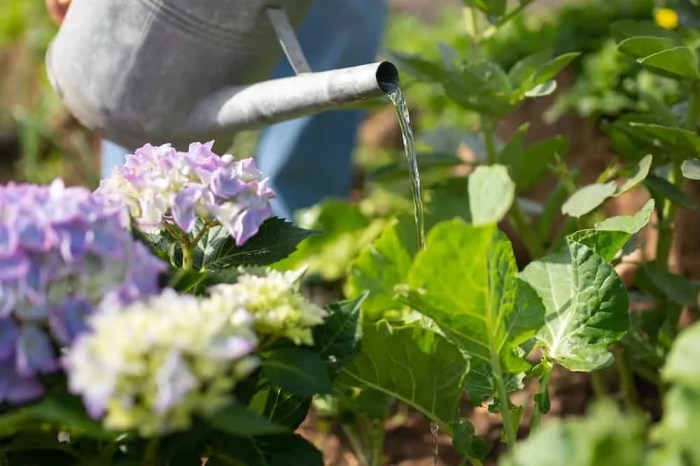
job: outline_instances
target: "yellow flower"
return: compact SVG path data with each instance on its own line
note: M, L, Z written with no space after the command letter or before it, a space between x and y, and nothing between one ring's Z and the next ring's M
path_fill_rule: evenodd
M666 8L657 8L654 12L654 18L656 23L661 27L667 29L672 29L676 28L679 24L679 17L676 11L672 9Z

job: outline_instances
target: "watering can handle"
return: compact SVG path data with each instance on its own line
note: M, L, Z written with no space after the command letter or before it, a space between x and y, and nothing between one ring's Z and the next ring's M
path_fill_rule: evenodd
M297 75L305 73L311 73L312 71L304 54L293 28L285 11L281 8L267 7L267 13L268 17L277 36L281 46L292 68Z

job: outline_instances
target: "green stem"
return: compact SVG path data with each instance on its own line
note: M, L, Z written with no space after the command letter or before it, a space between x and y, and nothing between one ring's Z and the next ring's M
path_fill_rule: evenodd
M518 232L526 248L531 259L536 259L542 257L544 254L544 249L532 225L525 215L520 206L516 198L510 210L511 221Z
M538 395L543 396L549 397L548 392L548 386L552 371L553 367L552 364L547 364L544 370L545 370L539 382L540 388ZM540 424L543 412L539 407L537 403L535 403L533 408L533 416L529 428L529 435L530 435L537 430Z
M194 259L193 248L189 242L182 244L182 252L183 256L182 267L185 270L192 270L194 263Z
M594 371L589 374L591 386L593 390L594 394L597 399L602 399L608 397L608 390L606 385L603 379L600 371Z
M482 38L487 39L494 35L498 30L501 27L507 23L511 20L531 4L535 0L524 0L515 8L501 17L498 22L491 26L483 33Z
M463 16L467 33L473 38L474 42L478 44L480 40L479 33L479 29L478 8L471 6L464 6L463 9Z
M160 443L160 437L153 437L147 442L146 446L146 450L143 458L142 465L145 466L157 466L158 462L157 456Z
M629 359L629 354L627 348L621 348L616 356L616 365L620 379L621 387L625 395L625 402L629 410L639 408L639 399Z
M491 165L496 163L498 155L496 150L495 141L495 123L489 121L483 125L483 129L484 141L486 152L488 164Z
M491 357L491 362L494 373L494 378L501 407L500 411L502 419L504 432L505 431L506 444L509 450L514 446L517 440L517 434L516 427L513 422L510 409L510 402L504 381L501 366L497 354L493 355Z

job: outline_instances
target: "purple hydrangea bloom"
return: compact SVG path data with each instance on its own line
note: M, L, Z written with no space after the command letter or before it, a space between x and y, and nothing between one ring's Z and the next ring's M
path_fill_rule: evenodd
M54 372L59 369L56 348L70 344L76 336L86 329L86 317L104 300L128 303L135 299L159 293L158 274L166 270L166 265L158 259L142 244L134 240L129 230L129 217L126 211L107 202L83 188L66 188L59 179L48 186L13 183L0 187L0 402L20 403L39 396L43 391L37 376Z
M213 141L205 144L199 143L190 144L188 152L179 152L168 144L160 146L145 145L128 156L125 164L114 169L110 177L103 180L97 192L115 202L126 205L142 230L149 233L157 233L167 226L176 227L188 234L192 232L198 218L208 223L222 225L231 234L237 245L241 245L257 233L263 221L273 215L269 201L276 196L268 186L268 182L257 169L252 158L237 161L229 154L220 156L212 152Z

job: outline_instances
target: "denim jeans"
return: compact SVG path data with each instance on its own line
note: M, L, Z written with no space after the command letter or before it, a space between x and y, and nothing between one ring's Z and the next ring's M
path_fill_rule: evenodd
M351 156L362 114L359 110L337 110L309 116L273 125L262 132L256 157L259 169L270 178L270 184L278 196L273 202L273 209L278 216L291 219L295 210L313 205L326 197L346 197L350 192L352 171ZM313 70L321 71L373 62L380 46L388 8L386 0L316 0L298 31L299 40ZM122 163L128 151L105 140L102 149L102 176L108 175L114 166ZM283 56L273 74L274 78L294 75L287 61Z

